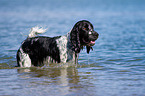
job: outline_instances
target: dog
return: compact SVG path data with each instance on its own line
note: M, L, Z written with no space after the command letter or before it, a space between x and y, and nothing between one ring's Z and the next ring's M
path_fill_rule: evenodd
M95 32L93 26L89 21L85 20L81 20L76 23L70 32L63 36L50 37L42 36L37 36L37 34L40 34L46 32L46 29L35 27L31 28L30 33L26 39L26 40L23 41L21 46L20 47L17 52L16 59L17 57L17 65L20 67L25 67L40 66L40 67L50 63L65 63L69 62L74 63L78 63L78 55L82 49L86 46L87 51L88 55L91 49L93 50L92 46L95 45L95 40L97 40L99 35L96 31Z

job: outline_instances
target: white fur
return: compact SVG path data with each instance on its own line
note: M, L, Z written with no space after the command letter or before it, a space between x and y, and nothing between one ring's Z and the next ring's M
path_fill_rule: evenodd
M66 63L67 59L67 48L68 38L65 34L64 36L62 36L58 39L56 40L57 44L58 49L59 47L60 54L60 58L61 62L62 62Z
M48 30L37 26L34 27L32 27L30 31L30 34L27 36L30 38L34 37L38 34L41 34L46 32Z
M56 61L52 58L49 56L48 56L44 59L43 63L47 65L47 64L52 63L57 63L57 61Z
M69 33L66 35L62 36L58 39L56 40L57 44L58 49L59 47L60 54L60 58L61 62L65 63L68 62L75 62L75 58L76 60L75 56L75 52L72 51L70 47L71 46L70 43L71 45L70 40L70 33Z
M19 63L21 67L31 67L31 60L28 54L24 53L21 47L20 50L20 54L19 52L20 58L20 59Z

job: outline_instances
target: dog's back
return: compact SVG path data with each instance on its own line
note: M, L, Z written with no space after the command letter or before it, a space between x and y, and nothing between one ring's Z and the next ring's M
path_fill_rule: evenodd
M43 59L49 58L49 61L54 62L54 61L60 63L59 50L56 43L56 39L60 37L51 38L49 37L34 37L32 38L27 38L22 44L19 50L18 51L17 55L18 65L26 67L28 66L28 67L32 64L28 64L28 63L32 63L35 66L43 66L45 60ZM27 62L27 66L26 64Z

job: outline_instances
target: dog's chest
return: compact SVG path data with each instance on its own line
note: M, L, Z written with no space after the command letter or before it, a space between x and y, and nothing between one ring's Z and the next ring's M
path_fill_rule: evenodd
M57 44L57 46L59 49L60 54L60 58L61 62L65 63L71 61L75 61L75 52L72 51L70 47L69 36L70 35L65 35L63 36L62 36L56 40Z

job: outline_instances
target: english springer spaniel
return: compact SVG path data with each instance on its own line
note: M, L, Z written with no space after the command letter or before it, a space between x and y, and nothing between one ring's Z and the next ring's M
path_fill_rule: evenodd
M95 43L95 39L96 41L99 35L98 33L94 31L93 25L88 21L87 20L83 20L78 22L77 22L72 29L67 35L54 37L38 36L36 35L46 31L46 29L41 28L37 27L33 27L30 31L30 33L26 39L26 41L25 39L17 52L17 62L18 66L23 67L39 66L43 66L44 64L57 63L67 63L65 62L77 63L78 61L78 55L80 52L80 50L84 48L85 45L88 53L89 53L90 49L94 49L92 47Z

